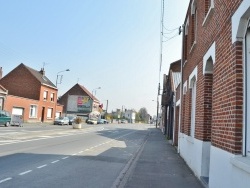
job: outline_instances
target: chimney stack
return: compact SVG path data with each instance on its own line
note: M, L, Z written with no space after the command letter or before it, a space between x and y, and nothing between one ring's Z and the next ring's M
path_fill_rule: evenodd
M40 74L42 74L44 76L45 76L45 72L44 68L41 68L40 72L39 70Z

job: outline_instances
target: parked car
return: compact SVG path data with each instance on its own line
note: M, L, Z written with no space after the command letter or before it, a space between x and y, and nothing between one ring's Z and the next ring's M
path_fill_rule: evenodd
M86 122L88 124L97 124L97 120L95 119L87 119Z
M69 125L69 118L67 117L57 117L54 122L54 125Z
M99 119L97 122L97 124L108 124L109 122L105 119Z
M6 127L10 125L11 120L11 116L10 113L4 110L0 110L0 125L5 125Z
M69 120L69 125L73 125L74 123L74 121L76 117L72 116L68 116Z
M123 119L122 118L121 123L126 123L126 121L127 120Z

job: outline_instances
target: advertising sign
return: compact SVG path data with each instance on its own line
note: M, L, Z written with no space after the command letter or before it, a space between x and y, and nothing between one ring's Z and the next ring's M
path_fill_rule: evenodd
M93 100L88 96L73 95L69 95L68 97L67 112L82 113L90 113L92 110L92 106Z

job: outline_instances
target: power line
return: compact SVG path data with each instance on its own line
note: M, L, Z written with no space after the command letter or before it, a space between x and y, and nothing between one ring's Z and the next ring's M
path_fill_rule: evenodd
M162 42L166 42L178 36L180 34L178 33L173 36Z
M171 32L171 31L175 31L175 30L179 29L179 27L172 29L167 29L163 24L164 29Z

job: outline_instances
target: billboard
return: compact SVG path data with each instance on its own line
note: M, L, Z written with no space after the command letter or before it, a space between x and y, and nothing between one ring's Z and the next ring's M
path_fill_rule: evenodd
M71 95L68 95L67 112L80 113L90 113L92 111L92 107L93 101L89 96Z

